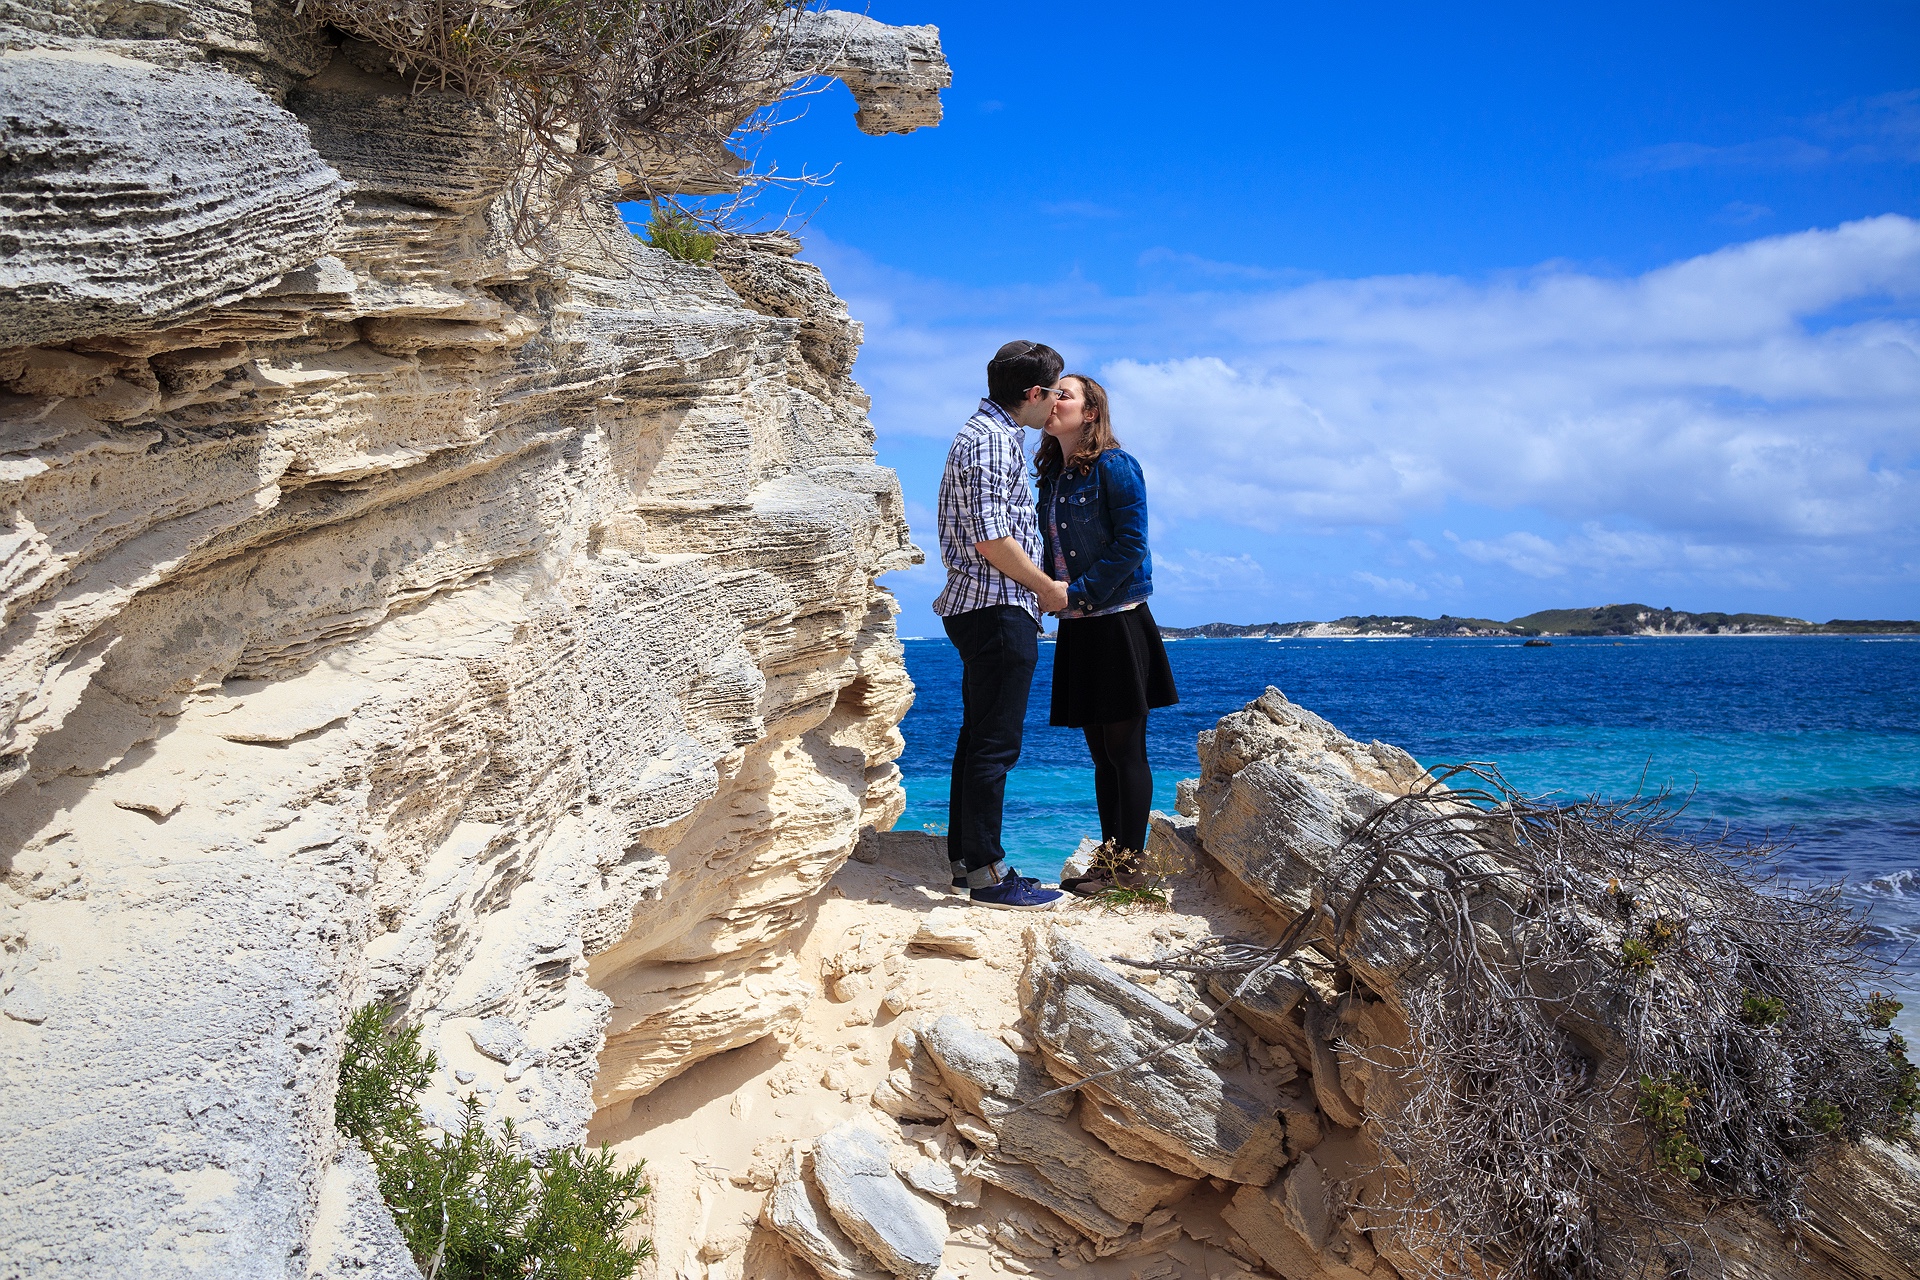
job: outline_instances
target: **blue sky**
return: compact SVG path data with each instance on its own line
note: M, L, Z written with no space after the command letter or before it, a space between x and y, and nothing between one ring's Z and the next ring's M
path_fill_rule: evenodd
M875 3L876 19L937 24L955 77L939 129L876 139L857 134L838 86L769 140L762 159L838 171L801 235L867 332L856 375L871 393L882 461L898 469L927 567L887 579L903 603L902 634L940 634L928 605L941 580L931 517L945 443L980 393L986 355L1007 337L1046 340L1110 386L1121 440L1143 460L1154 514L1155 612L1162 622L1295 620L1361 612L1513 616L1538 608L1620 601L1825 617L1920 617L1920 5L1896 4L1526 6L947 4Z

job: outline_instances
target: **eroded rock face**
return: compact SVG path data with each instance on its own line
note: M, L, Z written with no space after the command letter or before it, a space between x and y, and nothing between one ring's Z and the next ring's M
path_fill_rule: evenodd
M0 262L0 349L52 343L164 324L271 283L318 260L338 232L346 183L316 152L299 120L232 76L206 68L170 70L104 51L25 49L0 54L0 151L8 167L4 222L7 248Z
M937 28L931 26L889 27L862 14L840 11L811 13L788 49L789 70L817 71L841 80L852 92L859 107L856 117L860 130L869 134L902 133L939 124L941 117L940 91L951 83L951 72L941 51Z
M757 239L727 246L729 274L668 259L606 216L567 232L557 260L535 262L502 237L490 208L510 174L486 113L353 62L275 3L144 5L0 5L0 151L0 494L0 947L0 1254L29 1273L286 1275L330 1255L368 1257L365 1178L337 1167L332 1095L346 1013L376 997L404 1005L443 1065L426 1107L443 1118L471 1091L539 1145L577 1141L591 1112L789 1022L811 991L792 954L813 897L860 837L899 815L897 723L912 698L880 573L915 562L894 477L874 464L864 396L847 375L859 332L816 272Z

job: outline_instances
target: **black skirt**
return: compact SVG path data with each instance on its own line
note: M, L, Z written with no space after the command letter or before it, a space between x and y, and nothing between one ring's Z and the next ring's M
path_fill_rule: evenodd
M1050 721L1055 726L1078 728L1134 719L1145 715L1149 709L1177 704L1178 696L1162 639L1146 602L1132 609L1096 617L1060 619L1055 646Z

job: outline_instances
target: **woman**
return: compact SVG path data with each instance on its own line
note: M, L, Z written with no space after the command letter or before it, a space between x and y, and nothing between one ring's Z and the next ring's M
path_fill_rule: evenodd
M1090 897L1118 884L1138 887L1141 882L1137 858L1145 844L1153 780L1146 753L1147 711L1178 701L1163 643L1146 602L1152 590L1144 483L1138 462L1120 447L1112 432L1105 389L1084 374L1063 377L1036 458L1044 569L1068 586L1068 608L1060 613L1054 664L1050 724L1083 730L1094 765L1096 796L1103 838L1113 852L1092 875L1062 880L1062 887Z

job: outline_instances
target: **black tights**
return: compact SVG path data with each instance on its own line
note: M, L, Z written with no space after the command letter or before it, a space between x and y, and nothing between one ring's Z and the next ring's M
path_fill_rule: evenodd
M1134 719L1084 727L1083 731L1095 767L1095 788L1103 840L1113 840L1119 850L1142 851L1145 846L1153 785L1146 747L1146 715Z

